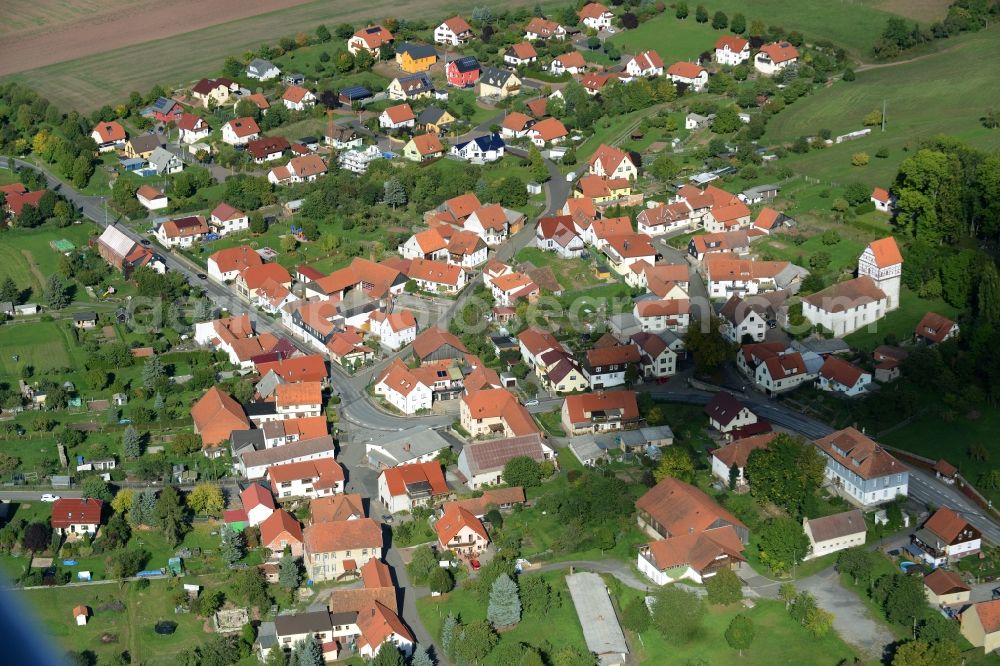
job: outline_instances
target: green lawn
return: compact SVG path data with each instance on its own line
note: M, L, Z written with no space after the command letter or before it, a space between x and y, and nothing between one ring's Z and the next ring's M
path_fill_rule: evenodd
M43 373L49 370L70 367L71 359L68 349L69 342L63 329L64 323L40 322L4 325L0 339L0 376L11 378L19 376L21 368L27 365L34 366L36 373ZM13 360L16 355L18 360Z
M181 582L171 580L153 580L145 590L139 590L134 582L121 587L116 584L41 589L15 592L35 616L35 624L46 627L46 634L52 637L65 649L77 651L90 650L103 660L128 650L134 663L153 664L174 664L178 654L191 646L202 643L207 635L203 630L204 620L191 613L177 614L173 612L172 589ZM76 626L71 610L78 605L86 605L93 614L85 627ZM174 634L167 636L157 635L152 628L160 619L176 622L178 626ZM219 587L219 577L186 578L182 582L202 585L206 588ZM117 610L119 604L124 604L124 610Z
M532 247L526 247L519 251L515 257L517 261L530 263L539 268L546 267L550 268L561 286L565 289L578 290L597 285L603 282L596 276L591 265L578 259L563 259L554 252L545 251Z
M560 603L549 611L544 618L523 617L520 623L513 629L500 634L500 643L517 642L544 649L546 653L554 654L565 647L572 647L586 653L586 647L581 626L565 582L566 572L557 571L541 574L525 574L543 576L559 595ZM441 624L449 612L454 612L464 624L486 618L486 605L480 603L475 593L461 587L448 594L437 598L426 597L417 600L417 608L421 619L432 637L439 639ZM508 666L499 663L493 658L487 657L483 666Z
M88 223L59 228L47 225L34 229L14 229L5 233L3 243L0 243L0 281L8 276L12 277L19 288L23 290L31 288L30 301L38 301L42 298L45 279L51 274L57 271L60 254L49 245L54 240L67 239L78 248L85 248L88 241L96 232L95 227ZM80 288L73 298L79 300L89 300L85 292Z
M783 234L777 234L767 237L754 244L754 251L775 260L791 261L800 266L808 267L808 258L820 250L830 255L830 263L827 271L838 272L843 269L855 267L859 256L864 250L867 243L838 235L838 242L830 246L823 243L821 234L813 235L800 245L795 245L790 236Z
M755 608L747 609L739 604L727 607L710 606L703 623L703 635L691 643L683 645L669 644L653 627L641 633L637 641L634 632L629 632L639 663L662 664L739 664L747 666L760 666L814 664L834 664L854 656L852 649L834 632L817 639L790 618L781 602L759 599L755 599ZM755 639L741 657L727 644L724 635L733 617L741 613L752 619L755 629ZM612 588L618 587L620 591L618 597L619 605L623 606L641 593L629 588L623 588L612 583Z
M536 414L535 416L538 421L549 434L558 437L565 437L566 433L561 424L561 413L558 409L553 411ZM567 451L569 457L575 459L571 452ZM564 461L566 458L562 458Z
M839 81L798 101L769 123L766 140L789 142L800 136L816 134L822 128L830 129L834 136L861 129L863 116L886 103L886 132L875 127L869 136L802 155L791 154L780 162L796 171L829 183L842 184L856 179L870 186L891 184L900 163L920 139L943 134L956 137L986 151L1000 145L1000 133L984 128L979 119L988 108L1000 106L1000 91L989 68L964 67L980 53L1000 50L1000 29L994 28L944 41L941 51L913 62L858 72L856 82ZM857 152L867 152L872 159L867 167L852 167L851 156ZM873 156L883 147L889 151L888 159L878 159ZM835 8L842 3L834 2L826 5ZM954 71L964 71L962 76L954 76Z
M633 54L643 50L656 50L667 67L677 61L693 61L703 52L714 49L714 44L721 33L712 29L709 23L701 24L694 20L694 5L692 5L690 19L681 21L676 19L672 11L668 11L641 24L635 30L622 30L610 39L623 53Z
M879 345L884 343L886 336L892 334L901 342L912 339L917 324L929 310L950 318L955 319L959 313L957 309L940 299L930 300L919 297L916 293L903 286L901 290L900 307L875 324L873 332L865 328L848 335L845 339L852 347L868 351Z
M704 4L711 15L718 10L724 11L730 18L736 13L744 13L748 27L754 20L762 20L767 26L778 25L788 30L798 30L809 40L829 40L838 46L844 47L863 60L870 60L871 48L882 32L891 14L855 0L802 0L792 3L782 0L753 0L752 4L745 0L712 0ZM693 22L695 5L691 4L691 13L686 22ZM715 43L713 39L703 50L708 49Z

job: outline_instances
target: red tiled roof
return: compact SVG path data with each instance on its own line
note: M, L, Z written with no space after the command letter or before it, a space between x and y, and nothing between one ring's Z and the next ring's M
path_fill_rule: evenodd
M586 61L583 56L583 54L578 51L574 50L558 56L553 60L553 64L557 62L564 68L586 68Z
M727 556L732 559L740 561L744 560L741 554L744 550L744 545L733 526L725 526L701 532L690 532L653 542L649 544L649 552L657 568L662 571L678 566L687 565L700 573L721 556Z
M871 242L868 247L872 250L876 265L880 268L884 268L893 265L902 263L903 259L898 246L894 238L890 236L880 239Z
M384 113L393 124L397 124L413 120L415 120L414 112L408 103L404 103L385 109Z
M745 467L750 454L753 450L765 449L778 434L770 432L737 440L712 452L712 455L728 467L735 465L740 468Z
M706 494L696 487L668 476L648 491L636 501L636 508L650 515L665 532L667 536L678 536L683 534L703 532L714 526L727 525L746 528L742 522L714 501Z
M620 411L621 419L626 421L640 418L635 391L617 390L566 396L565 407L568 412L570 423L589 423L593 414L599 412Z
M230 396L213 386L204 395L191 409L191 414L194 424L195 431L201 436L204 447L218 444L229 439L233 430L245 430L250 428L250 424L241 405Z
M381 548L383 544L381 527L372 518L360 518L353 520L334 521L319 523L311 525L304 530L304 539L307 552L312 553L339 552L349 550L365 548Z
M100 525L103 500L91 498L60 498L53 503L52 510L51 523L52 527L65 529L73 525Z
M676 76L688 79L695 79L702 75L706 70L699 65L692 63L683 61L679 61L671 65L667 71L667 75Z
M471 32L472 28L464 18L460 16L455 16L443 22L443 24L450 30L457 35L468 32Z
M449 492L440 463L433 461L420 463L406 464L383 470L390 496L402 496L407 494L406 486L418 483L426 483L430 485L431 495L443 495Z
M441 544L447 544L466 526L488 542L489 537L481 521L470 512L462 507L452 504L446 508L443 515L434 526Z
M955 322L945 317L933 312L927 312L916 326L915 331L916 336L924 338L936 344L941 342L951 333L952 329L956 326Z
M468 350L458 337L446 330L438 326L434 326L426 329L418 335L412 344L412 348L415 355L421 359L425 359L444 345L449 345L462 353L468 353Z
M411 139L419 155L425 156L443 152L444 147L437 135L432 133L420 135L415 136Z
M835 432L816 441L816 445L827 455L862 478L870 479L904 472L906 468L891 455L872 440L854 428L850 427Z
M880 187L875 187L872 193L871 198L875 199L880 202L888 204L891 200L891 196L889 192L885 189Z
M938 568L924 577L924 585L930 589L934 594L939 596L958 592L971 591L971 589L962 579L957 573L940 568Z
M336 494L338 495L315 498L310 503L310 519L311 523L331 522L351 519L352 517L359 518L365 516L361 494Z
M944 543L950 544L954 543L962 531L969 527L969 523L957 513L953 510L947 507L939 508L925 523L923 527L929 530L941 539Z
M774 42L763 45L760 49L760 52L764 53L769 57L771 61L778 64L798 58L799 54L796 48L791 44L787 42Z
M106 143L126 140L127 136L126 132L123 126L116 121L100 122L93 130L97 132L100 138L100 143Z
M749 46L749 42L745 39L734 35L725 35L720 37L715 44L715 49L722 49L727 46L728 46L730 50L737 53L742 51Z
M537 52L533 45L528 42L522 42L511 45L510 49L518 59L524 60L528 60L532 58L537 58Z
M299 522L290 514L282 509L278 509L265 519L259 526L262 545L266 547L278 545L277 541L286 540L302 543L303 537L303 531Z
M855 386L862 377L864 372L861 368L847 361L831 355L826 358L819 372L820 376L824 378L838 383L849 388Z
M272 371L288 382L318 382L327 378L328 374L325 360L322 355L316 354L297 356L277 361L258 364L257 369L262 376Z
M264 506L273 511L276 507L272 495L258 483L251 483L240 495L242 505L245 512L250 510L258 506Z
M236 118L226 123L231 129L236 136L241 138L260 133L260 129L257 123L253 118L247 117Z
M970 609L963 612L967 613L974 612L977 616L986 634L992 634L1000 631L1000 599L997 600L987 601L974 604Z
M526 435L539 432L539 428L530 414L507 389L484 389L471 392L462 397L462 401L466 406L472 419L482 419L501 418L514 436Z

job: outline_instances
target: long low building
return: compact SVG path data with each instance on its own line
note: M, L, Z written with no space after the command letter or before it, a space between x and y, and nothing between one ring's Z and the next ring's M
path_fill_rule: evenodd
M544 441L538 433L529 435L485 441L467 443L458 457L458 470L464 477L470 489L475 490L487 485L495 485L501 483L504 466L512 457L527 456L540 463L546 460L554 460L554 451Z
M269 467L286 464L328 458L335 459L335 446L331 435L326 435L321 437L289 443L281 446L259 450L255 449L243 449L237 456L235 466L238 471L248 479L259 479L265 476Z
M610 665L627 663L629 648L606 586L600 575L589 572L581 572L566 576L567 585L583 630L587 648L597 659L597 663Z

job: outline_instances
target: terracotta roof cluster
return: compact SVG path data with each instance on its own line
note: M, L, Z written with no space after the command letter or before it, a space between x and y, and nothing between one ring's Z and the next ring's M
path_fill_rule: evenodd
M272 466L268 468L267 472L272 484L312 480L312 487L318 490L334 489L344 482L345 478L343 470L335 460L328 458L321 458L315 460L301 461Z
M360 286L366 293L374 298L380 298L386 295L392 287L401 276L401 272L394 268L359 257L354 259L350 266L335 271L327 276L315 281L316 286L328 294L336 294Z
M686 565L699 572L704 570L718 559L725 556L735 560L744 560L742 554L744 545L733 526L726 525L721 527L701 532L691 532L652 542L648 546L648 552L657 568L661 571L672 568Z
M816 441L816 445L825 454L864 479L871 479L905 472L906 468L890 454L865 435L854 428L850 427L835 432Z
M262 376L272 371L287 382L317 382L322 381L328 377L328 373L325 360L322 355L316 354L295 356L289 358L271 362L257 364L257 370Z
M646 513L659 525L665 537L676 536L692 533L700 533L715 527L721 527L725 525L746 528L744 524L698 488L671 477L666 477L636 501L637 509Z

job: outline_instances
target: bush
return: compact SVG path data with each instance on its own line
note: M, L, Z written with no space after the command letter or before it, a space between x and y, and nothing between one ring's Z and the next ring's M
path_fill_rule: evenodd
M870 160L869 155L865 152L853 153L851 162L853 166L857 166L862 167L868 165Z

